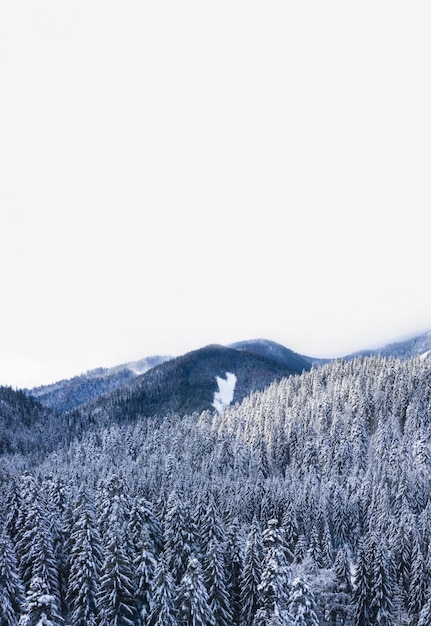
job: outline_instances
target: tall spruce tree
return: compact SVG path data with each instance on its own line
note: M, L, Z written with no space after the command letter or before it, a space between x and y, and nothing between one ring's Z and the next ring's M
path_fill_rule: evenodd
M360 539L357 557L355 566L353 592L354 626L364 626L371 623L370 620L371 610L370 605L371 583L370 564L368 560L367 551L364 539Z
M142 623L146 625L150 609L152 589L151 590L154 573L156 566L156 560L154 554L154 545L149 534L148 527L142 528L142 535L139 547L133 562L134 574L134 594L137 610Z
M196 553L198 549L197 542L197 530L194 521L192 520L188 504L184 502L184 497L173 490L169 496L164 519L164 534L165 556L167 565L172 574L175 583L179 584L186 571L191 555Z
M24 589L18 573L14 547L6 530L6 526L2 526L0 532L0 623L3 626L17 626L24 602Z
M395 625L394 606L393 602L395 586L391 557L386 541L380 534L372 537L372 550L373 558L371 564L371 578L370 601L371 618L373 623L379 626L390 626Z
M203 559L203 572L205 585L208 593L210 606L218 626L232 626L232 612L230 604L230 599L227 587L227 579L225 563L225 557L226 537L224 529L213 494L209 492L207 500L207 507L202 522L201 535L201 539Z
M262 537L265 553L263 568L260 583L258 587L260 594L260 600L259 607L254 617L253 626L264 626L274 620L284 620L288 622L289 619L287 609L290 581L290 571L285 556L285 550L283 530L278 527L278 520L272 519L268 521L267 528L262 532Z
M202 570L198 559L192 555L189 559L187 569L180 583L176 600L178 619L180 626L216 626L216 622L209 602L209 598L204 584Z
M178 626L175 603L176 591L173 578L167 567L165 558L163 553L162 553L157 564L154 574L152 585L151 594L150 611L147 622L149 626Z
M99 590L100 575L103 558L103 551L97 523L94 504L85 488L81 488L78 495L75 506L75 518L72 526L70 538L69 574L67 588L67 599L69 607L71 626L85 626L95 623L98 612L98 602L97 598Z
M57 600L49 591L46 581L38 576L34 576L31 581L26 596L24 607L24 611L19 622L19 626L62 626L63 620L58 611Z
M241 626L251 626L258 608L261 602L261 593L259 587L262 573L263 551L262 535L260 525L257 517L254 517L250 527L246 542L244 560L244 565L240 588L241 616Z
M243 569L243 548L242 537L237 517L228 525L226 536L226 557L225 561L226 573L226 584L229 595L232 614L232 623L239 626L241 611L241 580Z
M300 577L296 577L292 582L288 606L288 619L290 619L292 625L299 626L319 626L319 621L316 614L316 606L313 593L309 585Z
M127 543L124 526L119 519L113 518L107 527L106 534L107 543L105 547L105 554L97 599L99 610L98 625L103 626L133 626L137 615L134 597L133 578L131 563L127 550Z

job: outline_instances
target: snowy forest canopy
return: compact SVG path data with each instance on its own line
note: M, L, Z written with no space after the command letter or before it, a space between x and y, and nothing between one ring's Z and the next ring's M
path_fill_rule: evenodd
M162 418L139 417L83 428L70 422L75 416L47 415L23 395L15 398L22 414L22 446L14 450L9 440L0 459L0 625L33 626L44 624L79 626L253 626L326 625L333 626L402 625L429 626L431 622L431 462L430 429L431 401L431 361L418 358L403 360L362 357L349 361L338 361L277 382L218 413L206 411L185 416L171 413ZM32 429L31 416L37 414L36 424L54 418L49 447L38 429ZM5 391L1 403L5 421L7 401Z

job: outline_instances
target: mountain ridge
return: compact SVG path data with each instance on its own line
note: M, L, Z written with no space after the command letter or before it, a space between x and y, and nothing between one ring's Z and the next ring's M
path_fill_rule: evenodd
M348 355L343 358L353 358L356 356L381 356L385 358L395 357L396 358L407 358L415 356L428 356L431 351L431 330L425 332L403 340L387 343L375 349L366 349L355 352Z
M77 409L80 415L99 419L108 413L116 419L132 419L137 416L160 416L172 413L183 414L213 410L214 394L218 392L217 377L225 377L228 372L234 373L237 379L232 403L239 402L252 392L262 390L273 382L296 373L287 367L276 363L264 356L215 344L211 344L160 364L110 393L100 397Z
M24 392L28 395L35 398L45 406L60 411L68 411L88 402L99 396L110 392L159 364L172 357L157 355L143 358L136 361L132 361L109 368L99 367L68 379L64 379L51 384L39 386L32 389L25 389Z
M97 368L69 379L23 391L28 395L35 398L45 406L61 412L73 410L125 386L133 385L133 381L155 368L167 362L187 357L218 344L211 344L176 357L162 356L152 356L108 368ZM244 354L249 354L266 359L266 362L284 368L288 376L310 370L313 366L318 367L338 359L334 358L316 358L298 353L272 340L260 338L241 341L218 347ZM425 359L431 356L431 330L402 341L389 343L375 349L365 349L337 358L348 360L361 356L382 356L386 358L407 358L411 356L420 356ZM224 376L226 372L217 370L216 376ZM238 391L241 393L241 383Z

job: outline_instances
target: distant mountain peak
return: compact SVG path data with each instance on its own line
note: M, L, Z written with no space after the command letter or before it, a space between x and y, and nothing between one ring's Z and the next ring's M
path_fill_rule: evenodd
M237 342L224 346L217 344L211 344L177 357L156 356L148 357L109 368L97 368L69 379L29 390L24 390L26 394L35 398L44 405L57 411L68 411L96 400L102 396L124 388L136 389L149 371L155 370L152 384L160 385L157 378L163 379L164 386L168 385L169 377L176 376L180 371L195 379L197 387L201 386L203 395L206 399L203 405L200 400L184 403L183 399L189 392L192 398L196 390L191 389L184 378L182 390L176 390L177 400L171 407L187 405L192 411L196 408L220 406L221 396L213 396L222 393L222 388L216 389L216 376L227 384L227 373L238 375L235 367L241 368L242 376L234 383L235 399L240 399L252 390L260 389L273 380L310 370L313 365L318 367L335 359L319 359L299 354L274 341L262 338L257 338ZM389 343L380 348L359 351L341 358L350 359L360 356L380 356L384 358L408 358L416 355L424 359L431 358L431 329L421 334L402 341ZM161 397L153 400L154 406L163 406Z
M351 358L355 356L380 356L386 358L408 358L416 356L427 358L431 352L431 330L422 333L404 340L388 343L379 348L367 350L362 350L347 356L347 358Z
M39 400L43 405L58 411L68 411L86 403L106 393L111 392L146 372L157 365L172 358L165 356L151 356L138 360L125 363L109 368L99 367L68 379L59 381L49 385L40 386L30 390L25 390L26 394Z
M326 361L322 359L316 359L297 353L274 341L260 338L237 342L229 345L232 349L249 352L263 356L283 366L288 367L296 373L301 373L310 369L313 363L321 364Z

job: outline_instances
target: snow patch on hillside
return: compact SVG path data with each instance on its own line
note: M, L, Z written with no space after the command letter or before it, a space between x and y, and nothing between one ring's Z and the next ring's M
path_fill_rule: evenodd
M218 387L218 391L214 393L214 400L212 404L220 415L223 411L224 407L228 405L232 402L237 379L235 374L226 371L226 379L216 376Z

